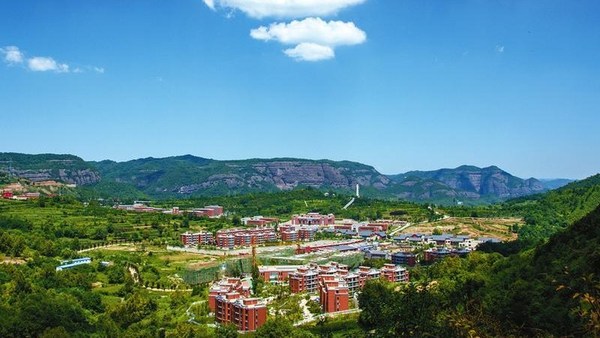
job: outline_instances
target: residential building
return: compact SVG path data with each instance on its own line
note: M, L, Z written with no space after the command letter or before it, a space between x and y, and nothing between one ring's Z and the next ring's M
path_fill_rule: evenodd
M258 227L273 226L278 224L279 223L279 219L278 218L268 217L259 216L255 216L253 217L246 217L241 219L243 225L248 226Z
M315 269L309 266L305 266L303 267L299 267L296 272L290 273L289 278L289 282L290 288L292 293L309 292L314 292L317 290L318 282L317 278L319 274Z
M357 269L358 279L358 284L360 289L362 289L367 281L372 279L376 279L380 277L381 273L380 270L374 268L363 266L359 266L358 271Z
M349 291L346 282L340 277L333 275L324 275L319 277L319 298L322 309L324 313L336 312L348 310L349 306Z
M213 244L214 240L212 233L204 231L195 233L187 232L180 234L180 240L184 246L193 246Z
M391 282L409 282L409 273L407 269L403 267L392 264L385 264L380 271L382 277Z
M260 298L250 298L250 286L248 281L243 281L238 278L228 278L226 277L212 286L209 292L209 307L215 314L216 321L223 324L230 323L234 324L239 331L254 331L266 322L267 312L266 304Z
M268 242L276 241L276 235L273 229L269 228L259 228L255 229L223 229L216 232L216 242L218 247L223 248L233 249L234 246L244 246L259 245Z
M392 264L398 265L402 265L415 266L416 264L416 256L414 253L404 252L396 252L391 255L391 260Z
M273 284L285 283L289 281L290 275L298 270L299 266L295 265L291 265L287 266L259 266L259 273L263 280L266 282Z

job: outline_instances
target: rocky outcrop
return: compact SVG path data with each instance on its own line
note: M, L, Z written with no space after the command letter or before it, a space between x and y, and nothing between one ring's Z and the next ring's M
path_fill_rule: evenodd
M77 156L56 154L41 154L33 155L17 153L0 153L0 171L8 173L12 176L36 182L49 180L53 180L68 184L87 185L94 184L100 181L101 178L99 173L94 167Z
M374 187L380 190L386 188L389 182L389 179L372 168L368 167L360 168L352 168L341 165L324 162L288 161L267 161L252 165L257 175L251 176L256 179L258 175L260 181L268 182L274 184L278 189L285 190L289 190L301 186L307 186L318 188L353 189L357 183L362 186Z
M69 184L84 185L89 185L94 184L100 181L100 177L99 173L91 169L82 169L78 170L68 169L48 169L28 170L12 169L11 174L17 177L26 179L35 182L53 180Z

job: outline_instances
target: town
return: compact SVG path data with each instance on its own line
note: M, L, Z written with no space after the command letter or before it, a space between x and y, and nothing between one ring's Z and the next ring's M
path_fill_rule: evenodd
M410 283L409 269L420 264L432 264L435 260L450 256L465 257L481 243L489 242L498 243L499 239L488 237L472 238L468 235L407 233L401 231L409 227L408 222L383 219L365 222L360 222L350 219L336 219L335 214L310 213L290 215L289 220L283 221L275 217L254 216L241 218L242 226L218 230L214 233L205 230L189 231L180 234L181 248L171 247L172 250L232 257L251 255L254 265L258 256L278 259L295 264L257 265L260 278L265 283L287 287L291 294L306 293L318 303L323 314L345 313L357 308L356 297L367 280L381 278L393 283ZM224 276L213 282L209 292L209 306L217 322L224 324L232 323L241 331L253 331L265 323L269 314L267 307L270 300L257 297L252 293L254 280L249 272L240 277ZM188 210L152 208L140 203L132 205L119 205L114 208L137 212L159 212L173 214L187 213L197 216L215 218L224 217L223 206L213 205ZM335 261L337 256L359 255L365 259L381 261L381 267L359 266L354 269ZM309 311L304 311L307 315L304 320L312 319Z

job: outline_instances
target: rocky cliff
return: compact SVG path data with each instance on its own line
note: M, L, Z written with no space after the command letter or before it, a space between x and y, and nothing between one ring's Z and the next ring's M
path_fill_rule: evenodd
M15 177L29 180L35 182L49 180L53 180L65 183L81 185L91 185L100 181L100 175L94 167L80 158L72 155L45 154L33 155L29 155L17 153L0 153L0 171Z
M357 163L345 161L290 159L257 159L234 161L219 161L204 159L187 155L160 159L150 158L119 163L113 162L100 162L96 164L105 180L131 184L149 194L170 195L208 195L262 191L290 190L299 187L311 187L319 189L353 190L356 184L382 191L387 188L390 182L389 178L379 173L372 167Z

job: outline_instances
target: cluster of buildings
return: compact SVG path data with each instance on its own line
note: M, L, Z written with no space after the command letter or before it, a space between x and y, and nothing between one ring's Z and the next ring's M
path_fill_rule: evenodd
M236 326L239 331L254 331L266 322L267 312L266 303L259 298L252 298L250 295L251 286L249 281L236 278L226 277L214 284L209 291L208 301L210 310L215 313L215 318L217 322L224 324L230 323Z
M351 295L363 287L367 280L381 277L393 282L409 282L408 271L404 268L387 263L381 270L362 266L354 271L349 271L348 266L334 262L324 264L310 263L304 266L260 266L259 271L264 281L272 283L288 283L292 293L306 292L318 293L321 306L324 312L328 313L348 310ZM239 331L254 331L266 322L267 314L266 301L251 296L251 281L247 279L225 277L214 283L209 290L208 303L210 310L214 312L216 321L223 324L231 323L236 326Z
M405 243L414 246L433 245L437 247L441 247L463 249L472 250L476 249L479 244L487 242L499 243L501 240L494 238L483 237L476 239L466 235L455 235L451 234L431 235L413 233L411 234L403 234L393 237L393 241L397 243Z
M279 240L286 242L311 241L315 239L316 234L319 230L319 226L328 226L335 223L335 216L332 214L326 215L322 215L318 213L311 213L304 215L294 215L290 221L280 226L278 218L258 216L243 218L240 221L248 228L222 229L213 234L205 231L195 232L196 233L188 232L180 234L181 243L186 246L209 245L215 245L219 248L224 249L232 249L237 246L245 246L258 245ZM154 212L162 209L152 208L140 203L132 205L121 205L116 207L120 209L144 212ZM210 217L218 217L224 212L221 206L208 206L202 209L194 209L187 212L212 210L214 212L206 215ZM161 211L176 214L180 212L178 208L174 208L170 211Z
M391 282L409 282L409 274L406 268L392 264L386 264L380 269L362 266L353 271L349 271L348 266L334 262L324 264L311 263L303 266L259 266L259 272L264 281L271 283L288 283L292 293L307 292L311 293L318 292L323 312L334 312L348 310L349 295L360 290L368 280L382 277Z
M223 216L223 207L216 205L205 206L204 208L196 208L188 210L182 211L177 207L174 207L170 209L159 208L151 207L141 202L136 201L134 204L128 205L117 205L113 207L120 210L139 212L152 212L150 213L158 212L175 215L186 214L193 215L197 217L208 217L215 218Z

